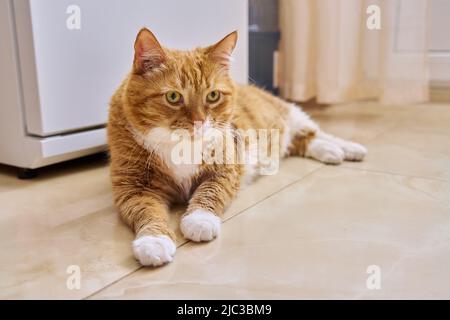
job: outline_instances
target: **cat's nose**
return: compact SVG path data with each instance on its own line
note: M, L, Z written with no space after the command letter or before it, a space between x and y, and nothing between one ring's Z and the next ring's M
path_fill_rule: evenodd
M191 115L191 119L193 123L197 122L201 122L203 123L206 119L206 115L204 113L200 112L193 112Z

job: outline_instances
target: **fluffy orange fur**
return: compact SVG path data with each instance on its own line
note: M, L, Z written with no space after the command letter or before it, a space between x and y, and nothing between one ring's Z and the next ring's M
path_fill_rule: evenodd
M159 265L169 261L173 252L169 254L157 246L163 246L156 237L167 236L164 241L176 238L167 225L169 207L176 202L188 202L185 217L199 210L208 214L220 216L235 196L248 169L245 165L213 164L201 164L183 177L177 176L177 170L158 151L158 143L164 144L163 137L152 146L141 142L138 137L146 137L152 129L161 129L169 132L178 129L194 131L194 122L209 119L215 124L241 129L279 129L281 137L285 135L291 104L253 86L237 85L229 75L229 58L237 40L237 33L233 32L215 45L190 51L170 50L161 46L153 34L148 29L141 29L135 43L135 55L132 70L112 98L110 105L108 136L111 159L111 177L116 205L122 218L136 232L136 239L147 239L150 244L142 251L142 243L136 244L135 252L136 258L146 265ZM281 156L290 155L305 156L309 143L320 133L312 121L296 129L291 138L281 150ZM186 223L185 230L195 228L194 233L185 232L185 236L197 241L209 240L217 234L208 234L208 221ZM167 102L167 92L177 91L183 97L177 104ZM219 101L212 103L204 99L213 89L220 93Z

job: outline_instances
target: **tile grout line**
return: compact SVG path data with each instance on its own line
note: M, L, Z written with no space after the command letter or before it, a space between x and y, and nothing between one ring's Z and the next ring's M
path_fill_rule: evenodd
M398 125L401 124L402 121L405 121L405 119L399 119L401 120L397 120L392 123L392 126L389 126L383 131L370 138L362 144L365 146L372 142L376 139L398 128L397 124ZM417 110L413 112L412 113L410 116L415 115L419 115L422 113L426 112L426 110L421 110L423 111ZM350 137L349 139L345 139L348 140L352 140Z
M284 186L278 190L268 195L262 199L247 207L241 210L235 214L221 222L224 223L240 215L246 211L277 194L282 191L309 176L323 169L326 165L322 164L320 166L303 176ZM144 266L139 266L139 267L124 275L115 280L101 288L86 296L80 300L87 300L91 298L105 290L135 273L144 268ZM193 242L188 240L177 246L177 250L182 247L191 242Z
M393 172L380 170L360 168L351 167L346 165L345 162L340 166L340 169L345 168L353 170L365 171L370 172L398 176L415 178L428 180L435 181L450 183L450 180L435 178L422 176L418 176L412 175ZM397 129L397 125L406 119L402 119L394 122L390 127L386 128L386 130L377 134L362 144L365 146L367 146L378 138L383 136ZM427 110L417 110L414 112L410 115L419 115L423 113L427 112Z
M246 208L241 210L234 215L223 221L224 222L228 221L248 210L254 207L264 201L279 193L284 190L311 175L321 170L327 166L323 164L318 167L305 175L299 178L284 186L278 190L270 194Z
M343 165L341 166L336 166L337 169L341 169L343 168L358 171L366 171L371 173L375 173L389 175L403 177L421 179L425 180L442 182L446 183L450 183L450 180L421 176L406 174L399 173L387 171L373 169L359 168Z
M139 267L113 281L110 283L109 283L103 287L93 292L82 298L80 299L83 300L88 300L95 295L99 293L103 290L106 289L111 286L125 278L135 273L141 269L143 268L143 266L139 266Z
M133 274L146 267L141 265L137 267L137 268L122 276L109 283L103 287L93 292L82 298L80 299L83 300L87 300L92 297L99 293L124 279ZM182 242L178 247L177 245L177 250L185 245L191 241L184 241L186 242ZM162 267L150 267L156 270Z

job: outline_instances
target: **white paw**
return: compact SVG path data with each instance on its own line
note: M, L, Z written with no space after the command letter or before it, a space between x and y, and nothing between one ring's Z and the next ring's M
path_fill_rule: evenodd
M217 237L220 231L221 225L221 221L219 217L212 213L208 211L198 209L183 217L180 224L181 230L184 236L188 239L192 240L196 242L205 241L209 241Z
M168 236L162 235L160 236L144 236L137 239L133 241L132 245L135 258L144 266L159 266L172 261L176 250L176 245Z
M341 146L344 151L345 157L344 155L345 160L352 161L362 161L364 157L365 157L367 153L367 149L363 146L360 144L353 142L347 141Z
M328 164L340 164L344 159L344 153L343 149L336 144L331 142L320 139L313 139L308 146L306 154L308 156L315 159Z

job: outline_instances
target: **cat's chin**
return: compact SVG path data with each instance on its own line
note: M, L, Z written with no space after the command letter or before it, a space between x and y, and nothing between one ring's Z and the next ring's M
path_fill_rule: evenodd
M144 266L152 266L157 267L172 261L176 250L176 245L169 237L164 235L158 236L146 236L140 237L133 241L132 245L135 258Z
M210 212L205 210L198 209L183 217L181 221L180 227L184 237L195 242L210 241L217 237L219 235L221 226L221 222L220 218L216 215Z

